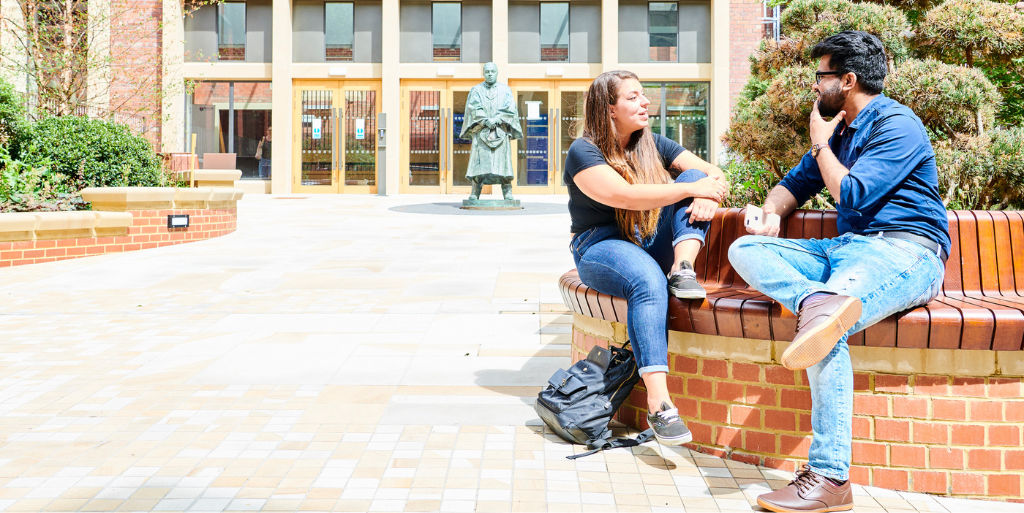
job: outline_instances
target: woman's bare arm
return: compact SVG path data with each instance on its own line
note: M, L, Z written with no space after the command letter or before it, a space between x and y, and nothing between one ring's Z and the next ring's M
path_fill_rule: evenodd
M583 170L576 174L573 180L582 192L595 201L614 208L629 210L649 210L675 203L688 197L707 198L717 202L723 199L728 190L728 186L724 179L710 177L691 183L647 184L630 184L608 165L598 165Z

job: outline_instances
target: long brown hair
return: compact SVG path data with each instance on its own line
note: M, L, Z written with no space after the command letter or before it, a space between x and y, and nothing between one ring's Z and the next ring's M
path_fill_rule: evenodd
M630 79L639 80L635 74L629 71L619 70L602 73L594 80L587 91L586 98L583 137L591 142L600 150L607 163L629 184L661 184L670 182L670 176L664 166L649 127L634 132L625 148L620 148L618 135L608 107L617 103L619 90L623 81ZM649 210L636 210L616 209L616 219L622 234L635 244L641 245L656 233L662 208Z

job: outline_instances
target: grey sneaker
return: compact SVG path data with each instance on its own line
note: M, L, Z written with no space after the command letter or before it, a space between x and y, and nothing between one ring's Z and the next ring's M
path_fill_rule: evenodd
M647 419L659 443L670 446L681 445L692 441L692 434L680 418L678 414L678 410L667 403L663 402L661 406L662 411L648 414Z
M706 293L702 286L696 280L696 274L690 262L683 260L680 264L680 270L670 272L668 276L669 290L676 298L689 299L706 298Z

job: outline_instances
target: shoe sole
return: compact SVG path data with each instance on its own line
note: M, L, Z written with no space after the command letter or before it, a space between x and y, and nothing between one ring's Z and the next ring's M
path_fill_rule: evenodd
M801 510L787 509L762 501L760 497L757 500L757 504L761 507L775 513L823 513L845 511L853 510L854 504L850 502L850 504L811 510Z
M655 437L658 442L662 445L671 446L675 446L682 445L688 443L692 441L692 433L689 433L683 436L675 438L664 438L660 436L655 432Z
M862 305L859 299L850 297L833 313L828 322L823 323L813 330L799 334L782 355L780 359L783 366L791 370L800 370L808 368L820 361L830 353L840 338L860 319L862 311Z
M682 299L701 299L706 298L706 291L702 289L700 290L678 289L674 288L670 286L669 291L676 297Z

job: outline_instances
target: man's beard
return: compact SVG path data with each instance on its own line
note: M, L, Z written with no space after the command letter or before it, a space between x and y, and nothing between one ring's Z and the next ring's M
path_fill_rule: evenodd
M831 118L837 115L841 111L846 99L842 92L840 81L836 80L832 82L836 85L825 90L819 90L818 108L820 115L824 118Z

